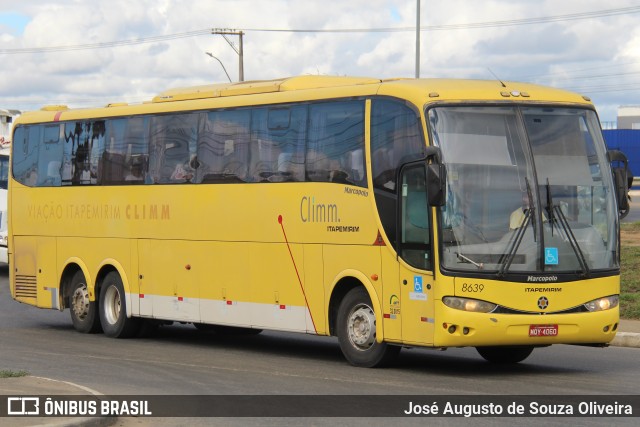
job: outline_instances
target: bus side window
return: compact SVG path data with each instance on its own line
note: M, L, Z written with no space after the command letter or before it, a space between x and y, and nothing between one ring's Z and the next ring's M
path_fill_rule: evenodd
M60 124L54 125L46 125L42 127L42 140L39 150L38 169L41 173L38 177L38 186L61 186L62 174L64 172L63 155L63 145L64 125ZM42 173L46 170L46 174Z
M38 149L40 142L40 134L42 126L36 125L29 126L20 126L15 129L13 140L12 173L16 180L22 184L30 186L35 186L38 178Z
M192 182L195 174L194 166L198 166L192 161L196 156L196 145L198 129L198 114L176 114L151 117L151 161L152 167L150 171L154 183L179 183ZM132 172L133 174L137 159L133 158ZM143 160L138 160L136 164L144 164Z
M282 155L282 151L278 139L276 139L270 129L279 130L282 128L288 128L290 121L290 112L289 108L258 108L253 110L251 121L251 140L250 147L251 155L250 176L252 182L269 182L277 176L277 165L278 157Z
M405 104L396 101L384 100L374 100L372 110L372 170L374 187L387 192L396 192L396 177L399 167L405 162L423 157L424 145L421 133L419 115Z
M197 154L198 166L196 174L196 182L210 183L221 182L242 182L247 180L249 165L249 151L251 110L247 109L219 111L208 112L201 122L198 135Z
M60 179L62 185L80 185L97 184L97 170L104 146L105 126L105 120L96 120L98 121L74 122L67 122L64 129L64 151L61 168L61 174ZM55 165L50 162L48 169L47 175L51 175Z
M135 117L111 120L107 122L105 136L103 140L104 150L101 154L98 169L98 181L102 184L125 184L144 183L144 178L146 174L148 163L148 137L149 117ZM135 177L134 172L140 176Z
M424 163L403 169L401 181L400 247L400 256L409 264L414 267L427 270L431 269L430 230L429 210L426 185L426 176Z
M305 148L307 124L307 105L285 105L281 106L254 109L251 121L251 177L254 182L277 182L304 181L305 177L304 168Z
M410 159L415 159L423 156L424 146L420 124L419 113L402 102L386 99L374 99L372 103L371 122L371 154L372 176L375 198L379 216L386 235L392 244L396 244L397 209L398 191L396 180L399 167Z
M331 182L361 186L366 186L366 181L363 151L364 153L364 101L341 101L315 104L310 106L310 122L308 142L306 157L306 172L308 181L323 182Z

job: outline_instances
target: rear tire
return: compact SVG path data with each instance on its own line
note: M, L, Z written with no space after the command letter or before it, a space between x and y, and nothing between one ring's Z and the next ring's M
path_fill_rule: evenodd
M495 346L491 347L476 347L476 349L483 358L489 362L499 364L513 364L518 363L526 359L532 352L534 348L533 346Z
M357 367L381 367L387 365L395 359L399 353L401 348L376 341L376 316L369 295L363 287L358 287L351 290L346 294L339 307L337 319L337 333L341 349L348 362Z
M85 333L96 333L101 332L100 318L98 314L97 301L90 301L85 278L82 271L77 271L73 276L70 283L71 293L69 297L69 305L72 322L74 327L78 332Z
M100 296L100 318L103 330L106 336L117 338L127 338L135 336L140 330L140 318L127 318L126 313L126 299L124 289L121 278L117 272L112 271L106 275L101 287Z

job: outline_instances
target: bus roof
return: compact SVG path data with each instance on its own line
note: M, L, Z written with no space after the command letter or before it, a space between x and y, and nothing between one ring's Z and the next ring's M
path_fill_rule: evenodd
M429 79L378 79L362 77L314 76L299 76L279 80L243 82L173 89L164 92L153 98L152 103L164 102L278 92L318 89L344 89L349 86L371 85L378 88L377 93L390 95L407 92L407 97L418 95L423 100L426 94L430 99L439 98L446 100L495 100L520 97L541 100L585 103L591 100L575 93L528 83L508 82L504 83L496 80Z
M592 106L591 100L579 94L536 84L493 80L433 79L378 79L365 77L315 76L309 75L272 80L214 84L172 89L162 92L151 100L141 104L114 103L98 108L69 109L66 105L47 105L40 110L24 113L16 122L26 123L68 120L170 111L270 104L318 99L333 99L343 97L381 95L399 97L420 106L430 102L477 102L490 101L501 102L562 103ZM181 104L185 101L191 105Z

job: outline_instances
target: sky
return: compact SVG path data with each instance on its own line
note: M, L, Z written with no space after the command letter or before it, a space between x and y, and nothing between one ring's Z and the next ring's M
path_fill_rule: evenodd
M63 104L73 107L99 106L114 102L142 102L167 89L228 81L225 69L232 81L238 81L239 56L229 42L237 49L240 37L212 34L212 29L231 29L243 32L244 80L261 80L308 74L364 76L383 78L416 76L416 0L0 0L0 109L34 110L48 104ZM640 104L640 0L420 0L420 77L474 78L532 82L576 91L593 99L605 129L615 124L618 107Z

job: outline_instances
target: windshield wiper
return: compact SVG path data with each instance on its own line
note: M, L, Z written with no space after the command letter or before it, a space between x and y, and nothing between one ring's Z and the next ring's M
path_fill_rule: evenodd
M499 277L503 277L509 269L517 253L517 251L522 241L530 221L532 223L534 235L534 241L536 241L536 227L535 208L533 204L532 194L528 179L525 177L525 184L526 182L528 200L527 207L524 213L524 218L516 233L509 242L510 246L501 259L501 266L497 274Z
M547 205L546 209L549 214L549 221L551 225L552 237L553 235L553 224L557 222L564 232L574 252L582 270L584 277L590 277L590 270L585 257L566 217L562 211L561 206L553 204L549 179L547 178L546 190L547 192Z
M555 217L553 206L553 202L551 192L549 180L547 177L546 189L546 193L547 203L545 210L546 210L549 217L549 222L551 226L551 235L553 236L554 225L557 221Z
M535 206L533 202L532 191L529 183L528 178L525 177L525 181L527 190L528 200L528 208L531 212L530 218L531 218L532 225L534 234L533 236L534 242L536 242L537 230L537 220L535 214Z
M484 267L484 265L485 264L476 262L464 255L458 252L455 252L456 256L463 261L470 263L477 267L479 269L483 269Z
M503 256L506 256L497 274L499 277L503 277L510 267L514 259L518 249L522 241L526 231L526 229L531 221L532 215L530 208L525 211L522 225L518 228L514 238L510 239L511 245Z

